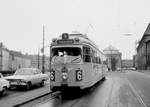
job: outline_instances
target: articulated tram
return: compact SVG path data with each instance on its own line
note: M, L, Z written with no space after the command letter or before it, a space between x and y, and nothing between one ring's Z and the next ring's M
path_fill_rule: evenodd
M105 78L106 66L106 57L88 37L87 39L87 36L83 34L73 34L63 33L61 36L55 39L53 39L50 48L50 87L52 91L60 90L66 88L73 88L78 87L76 88L84 89L92 86L100 80Z

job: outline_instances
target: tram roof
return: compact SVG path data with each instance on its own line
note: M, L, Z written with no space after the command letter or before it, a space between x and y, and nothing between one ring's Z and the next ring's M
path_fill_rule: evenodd
M97 45L91 40L87 37L87 34L77 33L70 33L72 34L67 34L69 35L69 39L73 39L78 38L80 39L80 43L86 43L93 46L94 47L98 50L100 51L98 52L101 52L104 56L103 52L102 52L99 50ZM62 35L61 35L57 38L55 39L59 40L62 39Z
M81 42L90 44L91 45L98 49L101 53L102 53L98 48L98 46L91 40L90 40L86 34L82 34L80 33L78 34L69 34L69 35L72 39L77 38L78 38L82 41Z

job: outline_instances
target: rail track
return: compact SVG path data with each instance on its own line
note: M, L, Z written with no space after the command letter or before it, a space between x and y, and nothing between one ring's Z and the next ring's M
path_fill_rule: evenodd
M136 89L134 87L129 81L127 78L127 81L132 90L135 95L137 99L141 104L142 105L144 106L142 107L147 107L146 103L144 102L142 98L138 93Z
M12 106L15 107L32 107L36 104L38 104L42 102L47 100L51 100L57 98L61 98L60 94L61 96L61 92L59 91L55 92L50 92L42 95L34 98L32 99L30 99L26 101L19 103L15 105Z

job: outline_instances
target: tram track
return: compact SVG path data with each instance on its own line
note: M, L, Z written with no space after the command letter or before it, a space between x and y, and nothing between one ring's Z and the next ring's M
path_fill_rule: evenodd
M61 93L60 91L55 91L57 92L52 92L46 93L37 97L27 100L23 102L21 102L15 105L12 106L14 107L32 107L36 104L40 104L39 103L44 101L47 100L52 100L56 98L58 95L58 98ZM26 105L27 105L28 106L26 106Z
M133 92L137 99L140 103L141 104L145 107L148 107L144 102L142 98L138 93L137 91L129 80L127 78L127 81Z

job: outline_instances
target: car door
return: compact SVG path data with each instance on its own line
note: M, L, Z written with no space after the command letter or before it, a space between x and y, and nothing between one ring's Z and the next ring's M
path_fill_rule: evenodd
M36 84L37 82L36 73L37 75L36 70L32 70L32 76L31 74L30 79L32 84Z
M43 79L42 74L42 73L39 69L38 71L38 76L37 74L38 78L37 76L39 82L40 84Z
M35 70L35 75L34 76L36 83L40 83L41 81L40 74L39 70Z

